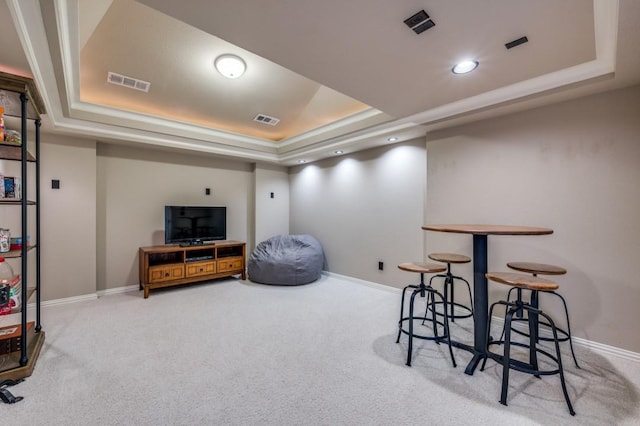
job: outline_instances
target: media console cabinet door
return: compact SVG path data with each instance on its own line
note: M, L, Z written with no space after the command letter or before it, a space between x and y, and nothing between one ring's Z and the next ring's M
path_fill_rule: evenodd
M174 264L172 265L164 265L149 267L148 271L149 275L149 282L152 283L180 279L184 277L184 268L183 264Z

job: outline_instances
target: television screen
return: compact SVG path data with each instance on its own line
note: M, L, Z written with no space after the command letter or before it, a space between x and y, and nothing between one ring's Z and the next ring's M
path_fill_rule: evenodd
M216 240L226 240L226 207L208 207L186 206L165 206L165 244L179 243L200 244Z

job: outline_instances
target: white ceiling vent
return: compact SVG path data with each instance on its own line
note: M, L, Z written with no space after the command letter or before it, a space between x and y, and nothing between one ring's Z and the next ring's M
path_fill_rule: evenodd
M145 81L133 78L116 73L112 72L108 72L107 81L112 84L118 85L145 92L148 92L150 87L150 82Z
M279 123L279 119L262 114L258 114L254 119L254 121L269 125L274 126Z

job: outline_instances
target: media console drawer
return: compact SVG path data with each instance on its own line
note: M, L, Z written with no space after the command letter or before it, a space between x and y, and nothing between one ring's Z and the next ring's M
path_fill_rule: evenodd
M243 267L244 259L240 258L229 258L231 259L218 260L217 265L218 263L218 272L232 271L240 269Z
M242 279L246 279L245 261L246 251L246 243L237 241L220 241L213 244L183 247L176 245L167 245L144 247L139 248L139 279L140 289L144 291L144 297L148 298L150 290L159 288L203 281L240 274Z
M201 262L191 262L186 265L186 277L205 275L212 274L216 272L216 265L215 261L205 261Z

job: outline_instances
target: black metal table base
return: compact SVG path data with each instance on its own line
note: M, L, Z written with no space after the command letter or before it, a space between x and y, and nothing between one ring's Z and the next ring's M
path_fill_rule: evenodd
M472 358L467 365L465 369L465 374L469 375L473 375L474 372L478 365L480 361L484 359L485 354L482 352L476 351L473 346L466 344L453 340L451 340L451 345L458 348L465 350L473 354Z

